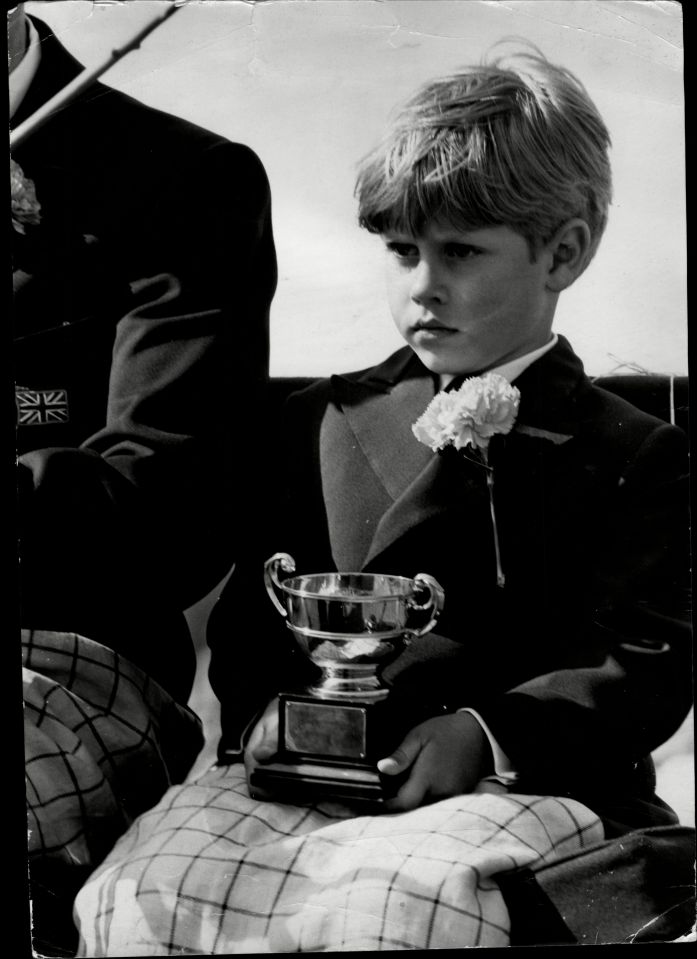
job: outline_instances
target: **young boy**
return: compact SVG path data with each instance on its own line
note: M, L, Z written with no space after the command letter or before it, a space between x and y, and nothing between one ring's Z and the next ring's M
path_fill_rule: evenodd
M638 912L634 911L635 878L621 894L596 888L601 841L641 826L676 823L676 816L654 794L649 753L675 730L689 709L691 691L689 622L685 609L689 565L685 435L593 385L566 340L551 333L557 298L585 270L601 238L610 198L609 136L586 92L570 74L537 57L526 57L517 71L497 63L430 83L397 115L385 141L361 165L357 188L360 222L385 243L390 307L407 345L377 367L316 383L290 399L282 422L257 409L245 428L267 430L268 461L258 464L258 501L249 512L260 519L209 619L210 680L221 703L220 765L166 798L132 827L78 897L76 909L88 955L118 955L142 936L144 953L322 952L504 945L521 941L520 911L535 924L544 895L528 907L519 892L502 900L503 873L568 860L571 894L546 930L534 929L526 941L586 941L587 930L624 939L676 905L663 892L684 879L645 873ZM310 669L263 588L263 562L279 550L293 555L299 575L335 570L434 576L445 589L445 605L434 632L414 641L382 674L399 697L418 703L418 716L395 752L378 763L385 777L400 777L387 815L360 815L364 810L259 801L248 792L244 770L264 762L277 750L277 692L302 684ZM486 455L493 474L494 528L487 472L475 457L418 442L411 428L440 390L486 372L498 372L521 392L514 428L491 438ZM573 865L590 845L595 851L592 893L584 897ZM570 932L577 907L581 931ZM660 889L652 900L647 875Z
M443 585L447 602L435 635L424 637L385 671L389 683L434 704L434 717L412 729L398 750L379 764L384 775L409 773L389 807L395 810L470 791L484 776L499 774L519 791L574 796L602 815L608 833L674 819L652 792L649 754L678 727L690 704L689 630L684 607L689 568L685 435L592 385L567 341L551 332L558 296L585 271L601 240L611 196L608 131L583 87L570 73L537 57L523 55L517 69L494 64L428 83L396 116L383 142L361 164L357 186L360 223L385 244L388 297L393 319L408 345L375 368L318 383L289 400L284 430L290 448L280 457L273 443L274 489L264 493L268 506L281 501L249 570L233 576L210 621L211 682L222 703L222 761L262 699L288 686L296 654L279 618L259 589L261 552L289 551L301 572L362 570L407 575L427 571ZM521 391L517 419L511 434L491 439L489 454L495 477L495 508L506 587L497 587L485 471L463 457L434 452L414 439L412 426L437 391L459 378L495 371ZM248 741L247 762L261 762L276 749L275 703ZM230 641L233 626L245 642Z

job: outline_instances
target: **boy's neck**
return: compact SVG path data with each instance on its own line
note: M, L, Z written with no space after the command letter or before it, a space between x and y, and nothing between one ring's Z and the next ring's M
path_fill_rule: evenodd
M473 372L464 374L464 378L479 376L487 372L495 372L504 371L503 375L511 382L515 379L530 365L556 345L558 338L556 334L551 331L549 340L545 344L515 358L506 360L493 366L488 370L481 372ZM439 390L445 390L456 378L456 374L440 374L439 379Z

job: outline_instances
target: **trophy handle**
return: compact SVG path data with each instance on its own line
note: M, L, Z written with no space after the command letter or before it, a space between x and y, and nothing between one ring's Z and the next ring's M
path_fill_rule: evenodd
M274 605L280 614L285 618L287 617L287 611L278 598L277 591L281 591L281 584L277 574L279 568L288 573L294 572L296 568L295 561L289 554L283 553L276 553L264 563L264 580L266 589L269 596Z
M429 595L426 603L418 604L412 600L409 605L412 609L423 611L431 609L432 613L429 621L423 626L417 629L410 629L409 633L412 638L423 635L431 631L437 620L443 607L445 598L443 589L435 579L427 574L420 573L415 576L413 581L416 587L427 590Z

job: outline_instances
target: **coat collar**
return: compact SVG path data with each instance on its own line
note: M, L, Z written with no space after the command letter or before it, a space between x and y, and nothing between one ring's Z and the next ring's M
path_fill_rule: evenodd
M578 401L581 395L590 385L581 360L574 352L565 337L560 336L556 346L526 369L515 381L521 395L516 428L521 432L527 427L555 434L575 435L579 425Z

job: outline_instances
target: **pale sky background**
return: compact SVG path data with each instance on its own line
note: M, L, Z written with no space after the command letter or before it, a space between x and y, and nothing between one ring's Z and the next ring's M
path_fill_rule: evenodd
M385 304L381 242L357 227L353 191L356 164L378 139L392 108L425 80L479 60L492 44L512 34L533 41L548 57L575 72L587 88L612 132L615 193L608 229L593 264L572 289L562 294L554 327L569 337L591 373L607 373L622 363L676 375L687 372L686 263L682 9L674 0L377 0L199 0L179 11L102 79L149 104L185 117L256 150L270 177L280 280L272 311L272 375L319 375L371 365L402 344ZM48 21L68 50L91 67L168 5L160 0L93 1L27 2L26 9ZM201 182L201 204L216 203L208 184Z

